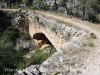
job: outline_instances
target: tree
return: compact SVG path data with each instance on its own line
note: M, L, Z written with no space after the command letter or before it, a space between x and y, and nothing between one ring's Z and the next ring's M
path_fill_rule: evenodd
M55 12L57 12L58 8L56 0L55 1Z

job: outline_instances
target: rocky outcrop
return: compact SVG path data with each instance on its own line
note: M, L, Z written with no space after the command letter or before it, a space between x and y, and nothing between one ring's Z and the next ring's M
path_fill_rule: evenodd
M22 31L27 31L28 33L28 26L29 22L27 17L25 15L23 10L23 12L19 11L15 11L17 12L11 12L12 16L13 17L11 22L13 23L11 24L15 26Z
M22 41L20 41L16 43L15 51L16 50L17 50L21 47L29 51L31 51L35 49L36 47L36 45L34 41L32 40L28 40L26 41L20 42Z
M80 75L82 73L82 69L83 69L81 64L83 63L79 63L82 61L80 59L80 61L76 59L80 58L80 54L78 57L77 54L78 53L83 49L82 42L83 39L86 40L86 38L74 38L74 39L64 44L60 50L58 51L60 52L55 52L50 58L43 62L39 70L44 74L42 75L49 75L50 74L51 75L55 73L56 71L57 73L57 75L60 75L58 74L63 75L67 75L65 74L70 75ZM81 65L80 67L78 66Z
M42 73L37 69L41 66L39 65L35 65L33 66L32 64L31 66L26 68L25 70L21 70L15 73L14 75L42 75Z

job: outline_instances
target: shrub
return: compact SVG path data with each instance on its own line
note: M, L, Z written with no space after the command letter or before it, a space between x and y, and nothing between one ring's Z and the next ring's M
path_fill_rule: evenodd
M4 35L2 35L6 37L6 38L14 41L15 40L19 37L19 31L16 27L12 26L8 26L6 30L4 31Z
M19 62L18 67L17 65L17 69L20 69L21 70L25 68L26 66L25 62L21 62L23 61Z
M53 26L52 25L51 30L55 31L57 29L55 28L57 27Z
M67 9L68 14L72 15L72 8L71 7Z
M88 44L90 47L94 47L94 43L91 39L88 43Z
M44 4L43 10L48 11L49 7L47 4Z
M49 55L47 54L45 54L41 51L43 50L38 49L34 51L36 52L33 54L32 60L32 64L40 64L47 59Z
M96 17L97 21L100 22L100 15L99 13Z
M37 49L36 48L35 52L32 57L31 60L32 61L31 64L42 64L42 62L49 58L56 50L55 48L52 48L51 53L47 54L49 53L44 53L43 50Z
M29 9L35 10L38 9L34 6L30 6Z
M4 67L7 68L15 69L18 68L24 68L25 67L24 64L25 62L23 56L25 53L23 49L24 48L19 48L18 52L17 50L16 52L14 49L15 44L14 46L15 43L17 38L20 36L19 31L16 27L13 26L8 24L8 22L6 25L1 23L0 22L1 26L6 26L4 27L0 27L3 29L1 30L0 31L0 32L3 31L2 33L4 34L0 35L0 72L1 70L0 75L14 75L15 72L14 71L12 72L6 72L4 71ZM9 17L10 15L3 12L0 12L0 15L3 15L1 16L5 19L3 20L8 19L8 15Z
M0 17L9 18L11 18L11 14L9 12L3 11L0 10Z
M22 38L26 40L30 40L30 36L28 32L23 32L22 34Z
M38 22L39 22L39 17L37 15L33 18Z

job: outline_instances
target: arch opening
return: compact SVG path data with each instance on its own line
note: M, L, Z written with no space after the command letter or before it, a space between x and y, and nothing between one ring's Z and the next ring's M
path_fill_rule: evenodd
M33 39L38 40L36 41L41 41L39 43L40 47L41 47L46 44L48 44L52 46L53 47L52 43L50 42L46 36L42 33L37 33L33 35Z

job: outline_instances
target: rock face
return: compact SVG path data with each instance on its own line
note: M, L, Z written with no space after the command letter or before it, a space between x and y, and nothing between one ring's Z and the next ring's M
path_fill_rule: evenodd
M31 51L35 49L36 47L36 45L34 41L32 40L26 40L28 41L23 40L19 40L19 42L17 41L16 45L15 50L18 50L20 46L21 47L22 47L27 50Z
M64 44L60 50L56 50L60 52L55 52L51 57L42 63L42 65L41 65L39 70L44 74L42 75L52 75L53 74L54 75L55 72L59 73L56 75L60 75L58 74L63 75L67 75L65 74L70 75L81 75L82 69L81 71L82 67L79 67L79 65L80 63L76 60L75 59L80 57L76 55L78 51L79 52L83 47L81 45L82 43L81 42L83 39L86 40L86 38L76 38L78 37L75 38L68 42ZM71 54L73 55L70 55Z
M28 19L25 15L23 10L23 12L15 11L17 12L11 12L13 18L12 19L12 25L16 26L16 27L22 31L27 31L28 33ZM26 12L25 11L25 13L26 13ZM23 14L23 15L22 16L22 14Z
M32 64L31 66L26 68L25 70L21 70L15 73L14 75L42 75L42 73L37 69L41 66L39 65L35 65L33 66Z

